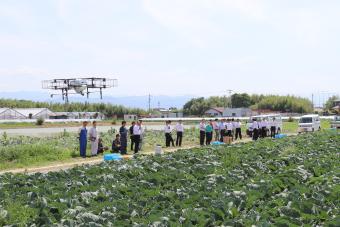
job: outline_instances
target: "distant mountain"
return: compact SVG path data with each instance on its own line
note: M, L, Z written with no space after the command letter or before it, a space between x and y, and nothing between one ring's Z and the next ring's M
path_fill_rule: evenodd
M69 99L71 103L72 102L83 102L87 101L91 103L109 103L117 105L122 105L127 107L131 107L147 109L149 96L128 96L120 97L108 96L104 96L102 100L98 98L93 96L88 99L84 97L72 95ZM45 92L25 91L21 91L19 92L0 92L0 98L11 99L20 99L36 101L49 102L63 102L60 96L51 98L49 94ZM171 107L182 108L184 104L192 98L191 96L151 96L151 108L156 108L159 106L163 108L167 108Z

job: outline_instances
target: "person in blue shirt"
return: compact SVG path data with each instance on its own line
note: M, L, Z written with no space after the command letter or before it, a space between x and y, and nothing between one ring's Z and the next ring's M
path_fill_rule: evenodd
M79 137L80 151L80 155L82 158L86 158L87 141L87 127L86 129L88 122L86 121L84 121L82 126L79 130Z

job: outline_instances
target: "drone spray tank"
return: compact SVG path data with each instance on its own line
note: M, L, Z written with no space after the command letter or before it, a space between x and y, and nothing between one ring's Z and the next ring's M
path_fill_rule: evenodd
M70 87L72 87L75 91L77 93L82 95L83 96L84 96L84 92L87 88L87 82L84 80L76 80L74 81L70 81Z

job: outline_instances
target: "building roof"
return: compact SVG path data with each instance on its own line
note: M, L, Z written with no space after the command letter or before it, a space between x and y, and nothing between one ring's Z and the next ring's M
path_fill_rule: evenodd
M10 108L0 108L0 113L2 113L9 109Z
M46 111L50 113L50 115L54 115L54 113L48 109L46 108L14 108L16 109L12 109L19 113L27 117L31 114L32 114L32 116L38 115L39 114L43 112L44 111Z
M214 110L220 113L223 113L225 108L221 107L213 107L209 109L206 111L206 112L210 110Z

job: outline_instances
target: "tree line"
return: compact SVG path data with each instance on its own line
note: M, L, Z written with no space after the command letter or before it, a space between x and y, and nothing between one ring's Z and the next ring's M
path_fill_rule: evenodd
M124 116L124 114L131 114L144 115L148 113L144 110L139 108L131 108L125 107L121 105L115 105L107 103L89 103L87 102L83 103L77 102L67 104L59 103L38 102L26 100L6 99L0 99L0 108L47 108L54 112L99 112L105 115L105 117L110 118L115 115L120 118Z
M305 98L293 96L265 95L250 95L246 93L236 93L228 97L213 96L206 98L202 97L198 98L194 98L189 101L184 105L183 110L186 115L194 115L203 116L205 112L210 108L215 107L221 107L244 108L250 108L255 110L260 109L264 109L274 111L286 112L301 113L309 113L313 111L313 109L311 101Z

